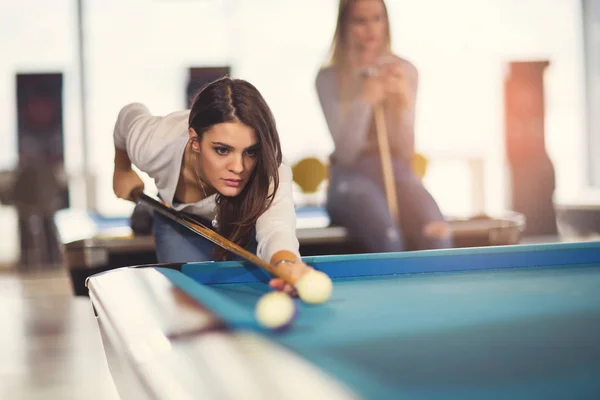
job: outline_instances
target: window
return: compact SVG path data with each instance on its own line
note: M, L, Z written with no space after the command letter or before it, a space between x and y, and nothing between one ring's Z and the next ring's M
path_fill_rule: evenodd
M600 108L600 1L596 0L583 0L583 7L584 49L586 77L586 95L587 105L586 109L587 113L587 179L588 185L596 189L600 189L600 114L598 111Z

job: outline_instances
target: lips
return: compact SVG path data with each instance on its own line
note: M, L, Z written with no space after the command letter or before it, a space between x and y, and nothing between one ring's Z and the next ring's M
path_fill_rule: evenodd
M241 185L242 181L241 179L222 179L225 184L226 185L230 187L238 187Z

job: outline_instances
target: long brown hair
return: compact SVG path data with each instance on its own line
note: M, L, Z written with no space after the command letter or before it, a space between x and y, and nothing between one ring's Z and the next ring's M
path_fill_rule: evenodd
M349 101L350 92L349 88L351 71L350 64L350 53L348 33L348 26L350 22L350 10L352 5L359 0L340 0L339 3L336 27L330 48L329 59L325 66L331 66L336 68L339 82L340 93L340 97L343 103ZM384 0L380 0L383 6L386 20L386 38L383 51L387 53L391 53L391 31L389 21L389 17L386 4Z
M191 107L189 118L189 127L195 130L200 141L204 133L214 125L226 122L240 122L252 128L258 137L258 146L257 162L245 188L237 197L226 197L217 192L217 232L240 246L245 247L250 243L256 222L262 213L268 209L279 186L278 169L282 161L281 146L274 118L270 109L259 91L247 81L223 77L205 86L196 94ZM219 259L229 259L229 253L218 247L214 255Z

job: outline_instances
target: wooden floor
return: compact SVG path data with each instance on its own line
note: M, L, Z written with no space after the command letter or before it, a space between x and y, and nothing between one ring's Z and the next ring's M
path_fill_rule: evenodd
M72 297L67 273L59 268L51 272L41 272L24 274L8 271L0 272L0 400L32 400L53 399L68 400L93 399L114 400L119 399L108 369L98 328L88 299Z

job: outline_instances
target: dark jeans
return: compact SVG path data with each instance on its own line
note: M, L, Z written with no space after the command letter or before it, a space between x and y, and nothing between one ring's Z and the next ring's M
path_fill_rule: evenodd
M333 223L346 227L350 235L360 240L369 252L396 252L412 249L418 250L440 248L448 248L452 246L451 238L426 237L423 233L424 226L434 221L444 221L443 216L435 200L412 171L409 163L402 160L393 160L393 166L400 218L400 227L394 223L387 205L381 169L381 162L378 156L362 157L353 167L346 167L334 162L331 166L330 175L330 182L327 199L327 210Z
M213 255L216 245L198 234L157 212L154 212L153 219L153 229L155 238L157 259L159 263L195 262L208 261L214 261ZM250 244L246 249L256 255L257 244L254 236ZM197 220L207 227L212 229L212 225L210 221L201 219L196 217ZM232 260L241 260L235 255Z

